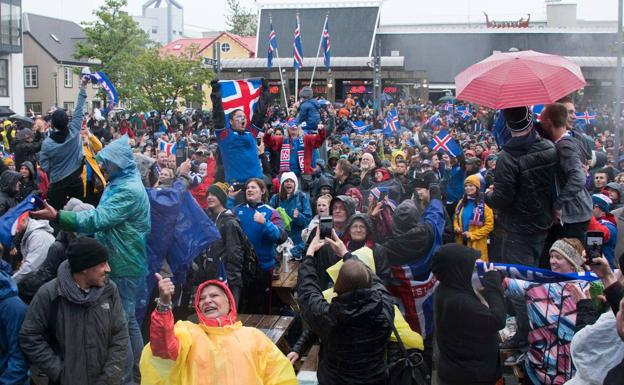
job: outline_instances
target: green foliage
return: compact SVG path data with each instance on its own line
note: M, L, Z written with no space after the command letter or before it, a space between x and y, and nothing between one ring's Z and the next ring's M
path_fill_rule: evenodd
M211 69L203 67L201 57L195 55L196 47L192 47L181 56L161 55L156 48L148 49L136 58L132 72L135 89L131 94L135 95L130 100L133 111L146 111L154 109L166 113L176 108L180 99L194 103L203 103L204 94L200 86L210 81L212 74Z
M86 58L100 61L100 65L93 65L98 69L105 72L116 88L121 100L132 98L132 90L137 89L133 84L133 75L130 70L133 66L133 60L144 51L150 42L148 36L128 14L121 9L127 5L127 0L106 0L104 4L92 12L97 16L97 20L83 23L86 41L77 43L76 58ZM102 91L102 98L107 97Z
M231 33L243 36L256 36L258 19L257 18L257 13L252 10L242 6L238 0L227 0L228 10L226 14L226 19L227 31Z

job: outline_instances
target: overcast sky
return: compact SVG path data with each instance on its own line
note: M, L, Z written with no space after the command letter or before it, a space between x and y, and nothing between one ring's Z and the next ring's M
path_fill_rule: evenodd
M492 20L516 20L530 13L534 20L544 20L546 15L545 0L525 0L521 1L501 0L446 0L440 1L418 0L387 0L383 3L381 20L382 24L457 22L484 22L483 10L487 12ZM80 22L94 19L92 11L104 3L104 0L22 0L23 11ZM225 26L224 16L226 7L226 0L178 0L185 9L185 25L213 30L223 30ZM617 20L617 0L578 0L578 18L590 20ZM147 0L129 0L127 10L131 15L141 15L141 6ZM256 9L254 0L240 0L241 4Z

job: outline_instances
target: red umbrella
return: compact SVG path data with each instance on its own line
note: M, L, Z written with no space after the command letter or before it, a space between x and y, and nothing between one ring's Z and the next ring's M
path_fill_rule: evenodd
M457 98L495 109L551 103L585 86L586 82L578 65L563 57L528 50L515 52L497 53L469 67L455 77L457 93Z

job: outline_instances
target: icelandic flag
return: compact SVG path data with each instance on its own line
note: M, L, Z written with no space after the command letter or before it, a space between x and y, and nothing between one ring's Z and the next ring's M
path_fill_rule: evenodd
M159 139L159 151L161 151L165 152L168 156L172 154L175 154L176 150L176 143L172 143Z
M462 149L446 130L442 130L434 137L428 145L432 150L436 152L442 150L447 153L454 157L456 157L462 153Z
M577 121L581 121L582 126L586 126L590 124L595 124L596 122L596 115L595 113L593 114L587 111L581 113L579 112L576 113L576 119Z
M331 68L330 67L330 37L328 29L328 19L326 19L325 24L322 35L322 46L324 54L324 64L327 69Z
M0 243L6 248L11 248L13 237L12 229L16 221L23 213L44 207L42 200L38 197L32 194L31 194L0 217Z
M269 44L267 58L267 66L268 68L272 68L273 55L274 52L277 48L277 43L276 34L274 30L271 21L270 25L269 42Z
M293 51L294 60L293 65L296 70L300 70L303 66L303 55L301 38L300 31L300 24L299 17L297 14L296 19L296 26L294 34Z
M391 136L396 133L400 130L400 125L396 109L394 109L389 111L387 116L385 120L385 123L383 131L385 136Z
M92 75L97 79L97 80L101 87L104 89L108 96L109 103L113 103L115 106L118 102L118 95L116 90L114 86L104 72L99 71Z
M441 121L439 115L440 115L439 112L437 112L433 115L427 120L427 124L428 124L432 127L438 127L441 123Z
M371 125L365 125L364 122L360 121L355 121L357 122L351 122L351 126L353 133L354 131L357 135L361 135L364 134L370 130Z
M254 79L230 80L220 80L221 88L221 92L223 107L226 118L226 126L229 127L229 114L237 109L243 110L248 126L251 122L256 104L261 94L262 82L262 78L252 78Z
M448 112L452 112L453 108L453 103L448 102L443 105L443 109Z
M541 121L540 120L541 114L544 108L544 105L534 105L532 108L533 115L537 122Z
M471 112L469 107L458 107L456 110L461 116L463 120L469 120L474 117L473 116L472 112Z

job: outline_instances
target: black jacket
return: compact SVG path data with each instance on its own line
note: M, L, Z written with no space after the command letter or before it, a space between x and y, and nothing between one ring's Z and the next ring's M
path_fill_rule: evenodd
M483 305L473 290L471 280L475 262L479 255L475 250L456 244L449 244L441 247L433 258L432 270L440 284L436 290L434 304L437 343L440 351L438 366L438 374L445 383L456 384L495 383L502 375L502 368L500 363L498 343L498 330L505 328L506 316L501 275L495 271L486 273L483 278L484 290L482 294L489 306Z
M315 256L306 256L299 270L300 285L297 292L302 316L309 326L321 339L321 348L317 374L320 385L348 384L367 385L386 385L385 370L386 365L385 356L387 343L391 332L391 321L386 314L393 315L393 305L390 295L377 276L373 275L373 286L369 289L360 289L349 292L334 298L331 304L324 300L315 267ZM348 253L343 259L353 258Z
M494 180L494 192L486 194L485 201L487 205L494 209L498 209L498 220L504 230L516 233L534 233L547 230L552 225L553 215L553 204L555 192L554 179L557 167L557 154L554 145L550 142L538 136L535 131L531 131L528 135L520 137L514 137L509 140L500 152L496 166Z
M15 206L19 202L15 199L18 195L18 191L16 189L17 183L20 178L20 174L14 171L10 170L5 170L0 176L0 216L5 214L9 209Z
M239 220L228 210L213 218L207 210L208 215L215 221L216 226L219 231L221 238L213 243L201 258L198 275L200 283L210 279L217 279L219 272L219 261L223 261L227 276L228 285L238 307L239 301L243 288L242 270L244 254L243 249L243 237L247 237L240 226Z
M41 149L43 138L42 134L38 131L34 133L33 142L28 142L22 139L18 139L16 138L12 146L14 153L14 161L16 169L18 171L21 165L24 161L30 161L33 165L37 164L37 154Z
M344 182L340 182L336 177L334 180L334 196L342 195L346 194L346 191L353 187L357 188L360 184L360 179L357 175L352 174L347 177Z
M82 306L73 303L61 295L57 278L43 285L31 303L28 310L19 335L20 346L28 361L38 367L49 379L49 384L69 385L74 384L87 384L100 385L121 383L127 355L128 334L120 298L115 285L112 281L107 281L104 291L96 302L89 306Z

